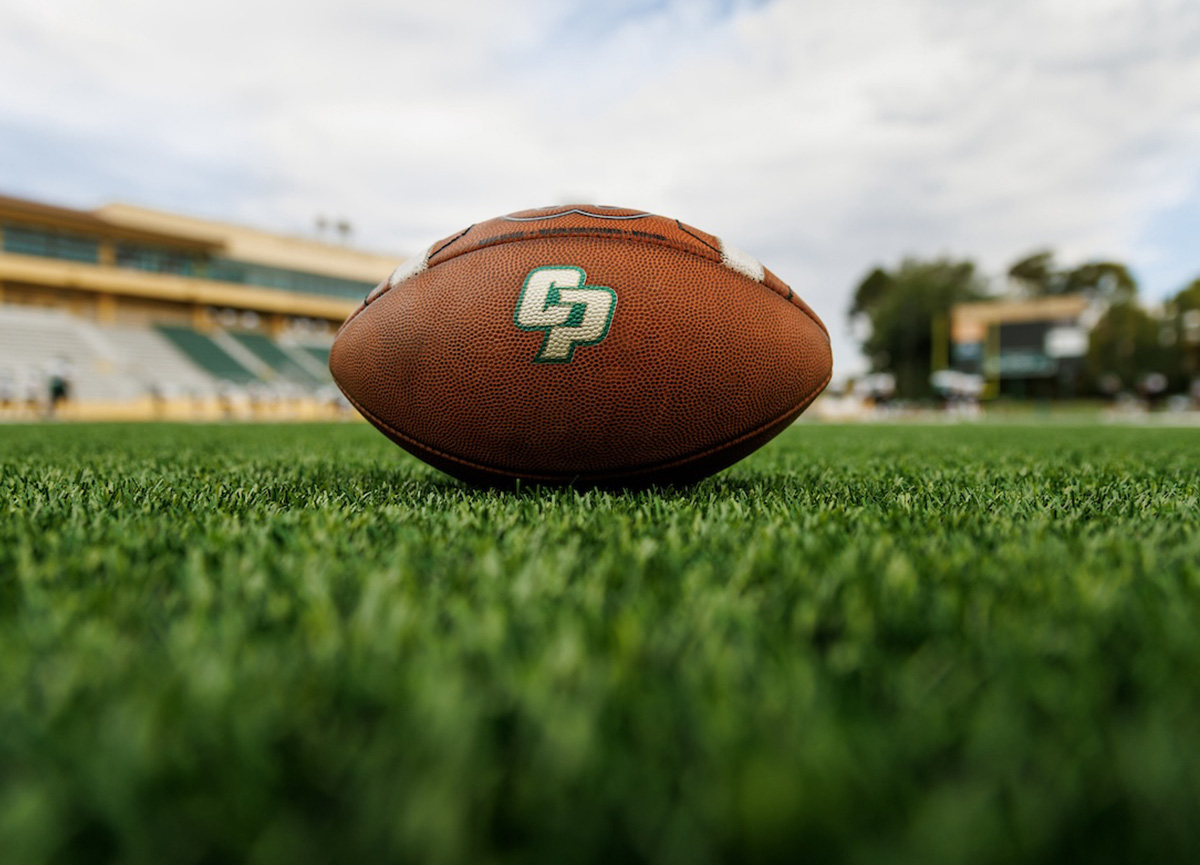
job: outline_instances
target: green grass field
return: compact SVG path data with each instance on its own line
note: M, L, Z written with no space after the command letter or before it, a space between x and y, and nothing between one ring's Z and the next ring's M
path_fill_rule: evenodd
M795 427L751 459L690 490L628 494L564 492L476 493L420 465L364 426L98 426L0 426L0 860L6 863L633 862L816 861L853 863L1195 861L1200 857L1200 430L1075 427Z

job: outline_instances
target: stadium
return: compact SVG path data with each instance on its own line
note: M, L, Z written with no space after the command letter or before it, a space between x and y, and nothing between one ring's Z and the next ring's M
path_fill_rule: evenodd
M315 418L339 411L327 366L332 333L371 288L402 261L326 242L285 236L122 204L84 212L23 199L0 197L0 411L14 417L38 416L50 410L50 378L66 380L70 393L58 409L73 419L215 419L223 417Z
M0 420L0 865L388 865L835 863L902 865L1196 862L1200 853L1200 17L1192 1L787 4L781 0L339 1L163 3L17 0L0 10Z

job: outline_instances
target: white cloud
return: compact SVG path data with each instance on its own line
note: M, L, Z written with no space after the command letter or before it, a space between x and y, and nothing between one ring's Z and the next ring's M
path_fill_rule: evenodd
M1186 247L1165 248L1146 232L1157 214L1179 209L1200 185L1200 6L1188 0L985 2L854 0L833 4L465 2L399 3L369 0L282 3L17 0L0 9L0 77L17 85L0 89L0 188L87 206L112 197L303 232L318 213L352 218L364 243L404 251L495 213L576 196L678 215L755 253L815 304L839 339L839 361L853 357L841 323L849 290L870 265L908 253L973 255L994 271L1035 246L1054 245L1067 260L1099 255L1153 261L1160 272L1186 272Z

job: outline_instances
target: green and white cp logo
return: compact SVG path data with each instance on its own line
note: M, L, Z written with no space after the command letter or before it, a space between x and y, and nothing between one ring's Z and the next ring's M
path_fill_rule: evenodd
M576 347L598 344L607 336L616 304L617 294L609 287L585 285L586 273L582 268L575 266L548 266L532 269L525 278L514 315L514 323L519 329L544 331L545 335L539 351L533 360L537 362L566 363L571 361Z

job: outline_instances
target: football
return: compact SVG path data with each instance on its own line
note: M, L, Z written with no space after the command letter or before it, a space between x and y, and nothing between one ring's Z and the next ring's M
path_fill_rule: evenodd
M621 487L691 483L722 469L757 449L793 422L829 382L832 366L829 334L818 316L781 280L749 254L677 220L628 208L572 205L517 212L477 224L431 245L373 289L336 335L330 357L332 375L354 408L395 443L438 469L471 483L505 487L517 483Z

